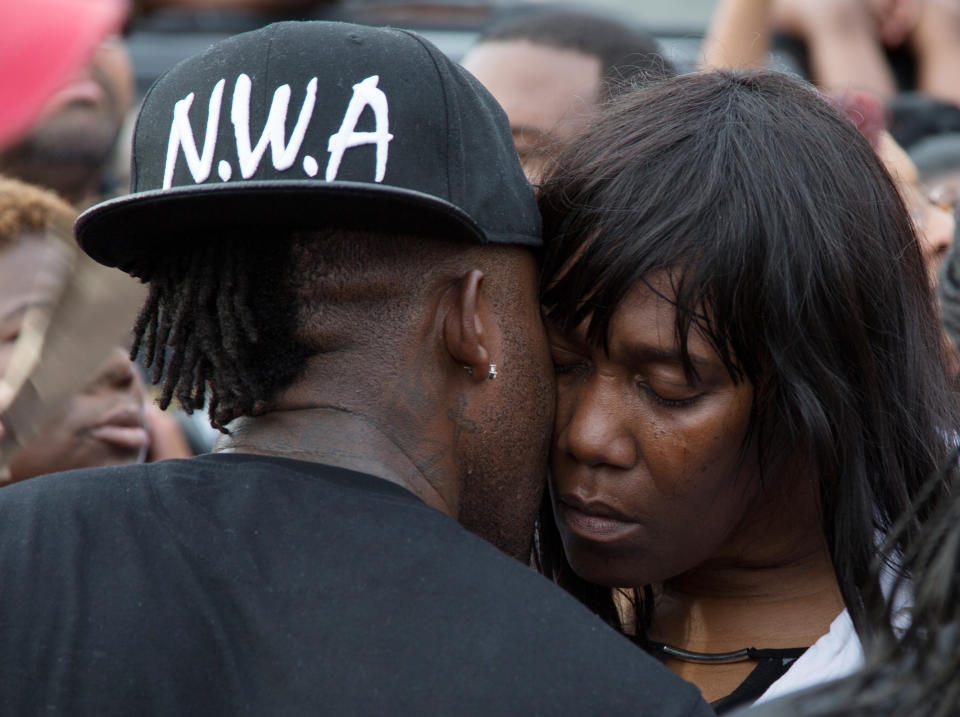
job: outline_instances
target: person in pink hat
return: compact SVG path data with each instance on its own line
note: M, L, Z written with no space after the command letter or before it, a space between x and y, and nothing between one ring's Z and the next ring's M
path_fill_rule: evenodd
M99 43L117 30L126 16L127 8L124 0L33 0L29 3L2 3L0 7L0 67L5 77L0 86L0 149L6 147L25 133L41 111L46 101L72 72L87 60Z

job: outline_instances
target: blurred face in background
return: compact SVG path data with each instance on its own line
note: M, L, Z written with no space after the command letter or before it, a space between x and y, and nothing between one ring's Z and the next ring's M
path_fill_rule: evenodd
M549 158L556 144L570 138L586 126L598 102L601 86L601 64L598 58L573 50L548 47L523 40L485 42L476 46L463 58L462 65L488 89L507 114L520 159L529 180L536 184L549 168Z
M48 101L39 119L26 137L0 154L0 172L56 191L69 201L76 204L98 189L101 177L111 156L126 114L132 105L134 88L132 66L126 50L119 38L112 38L101 44L87 64L78 69Z
M941 264L953 242L956 225L950 201L944 201L921 184L916 166L910 157L888 132L883 132L877 152L885 166L895 180L915 225L926 265L932 282L936 285Z
M53 420L21 449L10 467L10 481L17 481L47 473L83 467L136 463L144 460L149 441L144 418L145 398L143 383L125 351L118 347L82 390L68 401ZM52 306L61 290L56 272L37 271L37 267L57 259L56 252L61 249L56 241L28 234L13 243L0 247L0 375L5 374L11 361L16 341L32 306Z

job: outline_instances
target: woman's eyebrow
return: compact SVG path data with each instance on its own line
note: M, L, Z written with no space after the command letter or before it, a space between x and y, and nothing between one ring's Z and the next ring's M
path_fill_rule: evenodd
M590 351L592 344L582 332L578 331L565 331L555 323L544 318L544 322L547 332L548 343L553 347L564 348L577 352Z
M559 320L553 317L548 311L541 307L541 319L546 329L550 332L564 338L572 339L573 332L566 330L562 324L562 320Z
M636 342L624 339L617 342L616 346L618 353L638 363L654 361L659 362L684 364L684 357L677 348L667 348L642 342ZM713 367L716 362L688 350L686 358L693 364L700 367Z

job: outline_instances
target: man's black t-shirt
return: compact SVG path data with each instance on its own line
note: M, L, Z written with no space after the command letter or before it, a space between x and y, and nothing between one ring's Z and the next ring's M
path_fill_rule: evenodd
M711 715L695 690L606 626L560 590L398 486L372 476L313 463L231 453L124 468L84 470L35 479L0 490L0 715L133 715L495 715Z

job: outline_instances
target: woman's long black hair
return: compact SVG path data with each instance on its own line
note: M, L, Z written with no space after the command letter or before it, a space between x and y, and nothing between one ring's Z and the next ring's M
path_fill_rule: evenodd
M871 617L883 613L883 597L869 574L878 539L910 504L927 478L944 464L959 408L945 363L935 305L912 224L894 184L858 131L809 86L783 74L712 72L678 77L623 94L608 106L590 130L567 148L540 193L546 241L542 287L543 309L550 323L569 331L588 318L588 338L604 346L610 317L628 290L650 273L670 267L677 310L676 333L687 372L696 373L686 354L686 339L692 327L710 340L735 381L747 380L756 388L748 439L757 440L765 481L775 480L785 461L800 461L816 476L825 535L842 596L860 636L869 638ZM577 578L563 557L550 510L543 510L539 539L541 569L616 624L609 591ZM649 620L651 600L639 601Z
M908 624L899 619L893 604L886 620L899 626L895 634L879 634L864 667L842 679L805 690L751 709L750 715L788 717L879 717L883 715L921 717L952 717L960 712L960 587L960 473L956 453L941 472L932 476L910 510L896 521L874 561L871 574L878 576L888 571L892 562L900 567L891 591L905 590L912 598ZM939 496L944 482L948 483L951 496L945 500ZM933 512L918 525L918 515Z

